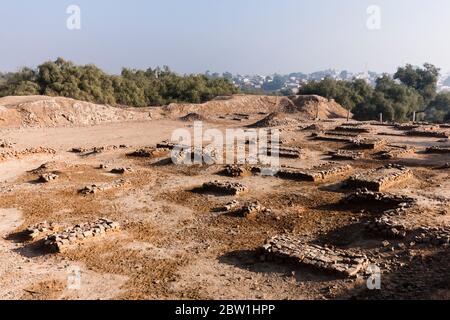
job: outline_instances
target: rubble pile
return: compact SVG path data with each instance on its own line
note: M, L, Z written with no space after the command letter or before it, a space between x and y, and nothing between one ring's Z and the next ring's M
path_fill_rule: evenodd
M38 182L45 183L46 183L50 182L59 178L59 176L57 174L53 173L43 173L45 174L41 174L38 179Z
M367 225L368 230L374 233L382 235L388 238L393 238L402 239L407 236L407 228L403 220L399 215L405 213L403 208L398 208L393 211L391 210L387 211L380 217L376 218Z
M334 249L306 243L292 235L278 235L268 240L263 247L264 254L269 258L273 257L291 259L296 261L304 265L310 266L323 271L334 273L347 277L352 277L360 273L364 272L369 263L369 261L365 255L360 254L338 249Z
M224 170L224 174L231 177L237 177L248 176L252 175L252 170L250 167L239 165L227 165Z
M223 194L234 195L239 195L245 193L249 191L248 187L240 183L234 182L223 182L215 180L217 181L207 182L203 184L203 188L204 190Z
M134 157L140 157L145 158L158 157L167 156L167 155L170 151L170 150L166 148L162 148L144 147L146 148L141 148L136 150L133 152L127 154L127 156Z
M347 186L354 189L360 189L365 188L369 190L376 191L380 192L387 188L391 187L397 184L405 181L409 179L413 176L412 171L406 167L399 165L392 164L388 164L388 165L375 169L370 170L365 172L359 173L351 177L347 181Z
M133 172L133 169L130 167L119 167L111 169L110 173L117 174L124 174Z
M84 194L92 194L113 189L119 188L129 184L129 182L122 179L116 181L111 183L107 183L100 185L92 184L94 185L86 186L78 191L79 193Z
M318 182L338 176L346 174L354 169L349 165L339 165L334 162L330 162L317 166L313 167L309 169L303 170L292 168L283 168L277 172L277 176L281 178L294 180Z
M112 221L108 219L103 218L91 223L87 223L79 225L67 229L59 233L52 234L48 236L44 239L44 246L53 252L64 252L68 248L73 245L75 245L88 239L96 237L103 236L106 234L119 231L120 227L119 223Z
M255 219L259 214L264 213L269 213L272 211L263 206L257 201L255 202L250 204L242 207L243 208L238 209L236 213L237 215L248 219Z

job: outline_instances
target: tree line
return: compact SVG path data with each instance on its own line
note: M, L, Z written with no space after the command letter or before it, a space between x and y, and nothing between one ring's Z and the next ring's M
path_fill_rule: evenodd
M0 97L12 95L43 95L68 97L85 101L103 104L136 106L136 107L165 105L174 102L201 103L222 95L230 95L239 91L229 80L223 78L211 79L203 75L179 75L171 71L167 66L144 70L135 70L124 68L120 75L109 75L94 65L76 65L59 57L56 61L45 62L34 69L25 67L17 72L0 74Z
M369 120L378 119L381 112L384 119L394 121L404 121L412 119L412 115L415 111L418 119L435 122L445 122L450 121L450 91L437 92L437 84L440 70L431 64L425 64L421 67L415 67L408 64L403 67L399 67L395 75L384 74L377 79L374 87L368 84L365 80L355 79L351 81L337 80L330 78L326 78L320 81L312 81L302 86L298 94L316 94L335 100L353 113L355 118L359 120Z

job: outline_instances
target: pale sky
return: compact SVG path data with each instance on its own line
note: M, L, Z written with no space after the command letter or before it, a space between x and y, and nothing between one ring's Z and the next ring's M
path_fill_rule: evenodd
M181 73L192 73L209 71L258 74L301 72L311 72L330 68L357 71L371 70L379 72L394 72L397 66L409 63L417 65L430 62L446 71L450 71L450 42L447 38L450 27L450 0L444 0L193 0L38 0L1 0L0 37L0 71L13 71L24 65L33 67L43 62L61 56L80 64L94 63L108 72L117 73L122 67L145 68L164 64ZM68 5L78 5L81 10L81 30L68 30L65 22L69 16L66 12ZM367 26L368 15L366 11L370 5L377 5L381 11L380 30L370 30Z

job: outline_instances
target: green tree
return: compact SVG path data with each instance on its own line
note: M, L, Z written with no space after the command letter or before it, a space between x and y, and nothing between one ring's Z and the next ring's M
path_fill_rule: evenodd
M423 65L423 68L418 67L414 67L410 64L408 64L404 67L399 67L393 78L397 79L407 86L413 88L419 92L423 99L425 105L427 105L433 100L436 95L437 87L437 83L439 76L440 70L433 65L428 63Z
M442 122L445 118L450 112L450 91L444 91L446 92L441 92L436 95L435 99L431 101L429 105L425 111L426 120L438 122Z

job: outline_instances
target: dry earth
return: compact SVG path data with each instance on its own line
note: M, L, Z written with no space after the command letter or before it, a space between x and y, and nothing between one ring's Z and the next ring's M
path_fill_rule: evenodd
M172 131L179 128L193 129L190 121L164 117L164 110L154 110L162 116L160 120L118 119L90 125L38 126L1 129L0 139L12 144L0 150L5 155L0 166L0 298L7 299L350 299L397 299L420 298L448 299L450 295L449 244L415 243L368 232L365 225L386 209L370 203L344 205L340 202L351 192L342 183L352 174L379 167L390 163L404 165L412 170L413 178L389 188L386 192L411 197L417 200L420 211L408 215L408 227L413 229L420 226L450 227L450 191L449 170L450 154L428 154L423 151L429 146L450 147L449 141L430 137L404 136L402 131L392 126L364 123L370 130L360 136L386 139L388 144L384 149L399 145L415 146L416 151L394 159L382 159L377 156L380 150L368 150L364 159L336 161L353 166L353 172L318 183L252 175L232 178L221 175L223 165L199 166L174 165L164 156L141 158L126 156L131 152L170 139ZM312 243L332 246L345 250L359 250L381 269L381 290L369 291L366 286L366 275L345 278L290 261L262 259L261 248L270 237L285 233L292 234ZM61 253L46 252L39 241L25 241L21 234L28 226L50 220L64 227L95 221L103 216L121 224L121 231L80 243ZM346 119L302 120L298 121L281 127L283 146L300 147L306 150L306 159L282 158L282 165L305 169L330 161L329 152L348 148L348 142L316 140L308 128L334 129ZM280 110L265 110L265 114L258 113L256 106L237 122L229 109L220 109L204 122L207 128L245 128L267 117L267 113ZM245 204L257 201L270 210L250 219L232 214L217 215L214 210L235 199ZM211 194L197 191L202 184L214 180L239 182L249 187L249 193L237 196ZM78 194L78 190L86 186L109 184L123 178L129 184L92 194ZM68 286L74 268L80 271L80 286L75 289ZM41 173L56 173L58 178L47 183L36 182ZM54 151L13 154L11 150L19 151L40 146ZM172 113L182 117L199 109L185 107ZM111 168L133 168L123 175L110 173ZM84 148L81 153L71 152L72 148ZM35 170L46 163L46 167Z

